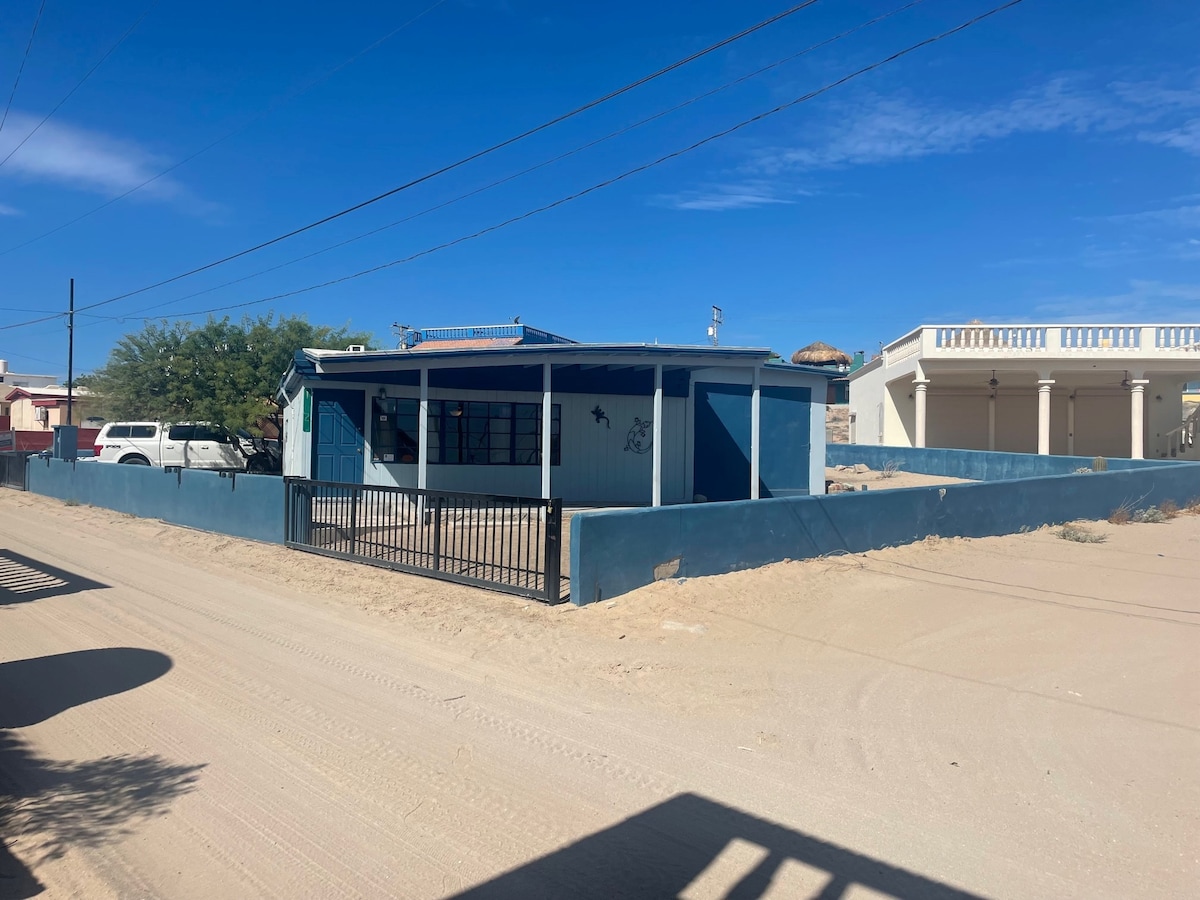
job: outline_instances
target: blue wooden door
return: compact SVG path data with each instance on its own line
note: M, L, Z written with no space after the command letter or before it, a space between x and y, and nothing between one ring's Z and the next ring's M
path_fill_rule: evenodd
M364 471L364 419L365 397L363 391L331 390L318 390L313 393L314 407L314 422L312 475L315 480L357 484L362 484Z

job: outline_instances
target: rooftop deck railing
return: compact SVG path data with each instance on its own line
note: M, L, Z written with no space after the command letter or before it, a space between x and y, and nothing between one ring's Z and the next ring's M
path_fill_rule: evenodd
M1017 325L968 324L921 326L883 348L884 363L889 366L914 356L971 355L1019 357L1029 355L1040 356L1111 355L1152 358L1187 358L1194 353L1200 361L1200 325L1187 324L1165 325L1110 324L1066 325L1025 324Z

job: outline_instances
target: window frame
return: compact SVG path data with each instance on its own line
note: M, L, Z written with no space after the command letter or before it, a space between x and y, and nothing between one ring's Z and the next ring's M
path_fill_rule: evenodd
M542 405L539 401L429 400L429 464L441 466L483 466L540 467L542 451ZM372 398L371 435L371 458L376 463L414 465L419 463L419 400L411 398L377 398ZM551 409L551 467L561 466L562 403L553 403ZM401 424L412 424L410 433Z

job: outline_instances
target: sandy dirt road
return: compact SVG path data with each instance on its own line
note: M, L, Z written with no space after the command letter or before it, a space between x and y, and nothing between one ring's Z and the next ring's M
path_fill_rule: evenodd
M950 541L651 587L606 605L555 608L0 490L0 799L0 897L170 898L611 897L1194 897L1199 871L1200 599L1196 571L1200 517L1159 525L1106 526L1108 544L1072 545L1047 531L1001 539Z

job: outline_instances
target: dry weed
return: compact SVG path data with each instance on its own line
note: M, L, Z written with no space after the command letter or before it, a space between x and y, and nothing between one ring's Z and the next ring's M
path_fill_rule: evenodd
M1107 535L1093 532L1085 526L1069 523L1060 528L1057 533L1058 537L1065 540L1081 543L1102 543L1106 541Z
M1115 525L1122 525L1127 524L1131 521L1132 515L1132 509L1126 505L1114 509L1108 518L1109 523Z
M1158 505L1159 510L1167 520L1171 520L1177 518L1180 513L1179 506L1173 501L1167 500Z

